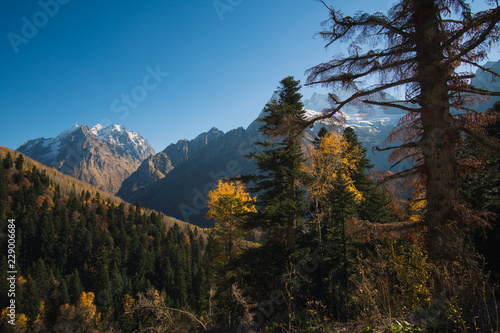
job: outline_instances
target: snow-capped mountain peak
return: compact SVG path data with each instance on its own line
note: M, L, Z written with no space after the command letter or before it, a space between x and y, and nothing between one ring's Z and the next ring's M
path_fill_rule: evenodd
M114 193L120 188L121 182L133 172L140 164L144 160L155 153L149 143L136 132L129 131L122 125L103 126L98 124L90 129L85 125L75 125L50 139L42 138L27 141L19 147L19 151L46 165L90 183L104 190Z
M100 124L96 124L95 126L91 128L91 132L95 135L99 137L105 137L114 133L123 132L125 132L136 133L131 131L127 131L124 125L118 125L104 126Z
M130 153L134 159L141 161L155 153L149 143L139 133L128 130L122 125L103 126L99 124L96 125L89 131L87 126L75 124L74 126L62 132L56 138L41 138L25 142L20 148L24 151L29 151L37 147L44 148L40 153L40 158L45 159L55 158L59 153L62 147L62 142L76 131L85 128L87 133L94 135L111 145Z
M60 140L66 137L72 133L80 127L76 122L75 125L72 127L60 133L60 134L55 138Z
M103 126L100 124L96 124L90 131L102 140L119 147L131 151L133 157L139 160L143 160L153 154L154 154L154 151L147 141L141 135L136 132L127 130L124 125L119 125Z

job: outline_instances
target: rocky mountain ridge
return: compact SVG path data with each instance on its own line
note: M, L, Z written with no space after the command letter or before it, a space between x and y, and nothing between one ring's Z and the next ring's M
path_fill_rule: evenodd
M47 166L84 181L102 190L115 194L125 179L140 166L142 160L155 153L150 144L137 133L128 131L122 126L104 127L97 125L91 129L86 125L76 125L53 138L40 138L28 141L21 145L17 150Z
M138 169L133 172L122 184L117 194L118 196L127 197L133 192L163 178L176 167L186 161L195 153L216 139L224 135L223 132L214 127L207 132L201 134L192 140L179 140L176 144L171 144L158 154L151 156L142 162Z

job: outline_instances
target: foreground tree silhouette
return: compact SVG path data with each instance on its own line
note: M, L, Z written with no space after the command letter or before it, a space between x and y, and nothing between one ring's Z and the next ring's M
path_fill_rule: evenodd
M482 69L495 77L499 75L477 64L486 58L487 52L499 41L499 30L500 8L496 7L473 14L466 1L450 0L412 0L397 2L386 15L379 13L372 14L358 13L354 17L346 16L322 2L330 11L330 19L325 22L327 29L319 34L327 41L327 47L337 41L350 41L349 55L336 57L309 70L308 85L319 84L335 89L343 88L353 92L346 100L339 100L331 93L333 107L308 123L332 117L350 103L361 102L368 104L402 109L408 112L388 139L402 141L401 145L383 149L395 149L392 155L396 163L413 157L414 167L395 174L392 177L418 177L426 189L427 211L423 219L427 228L426 239L429 256L434 259L453 256L449 248L450 242L448 225L459 202L458 165L455 157L456 149L462 142L461 132L471 132L473 127L493 120L478 114L471 109L472 96L500 95L471 86L472 70ZM395 87L403 87L406 92L404 101L383 101L384 93ZM359 84L365 79L377 77L381 83L370 86ZM458 65L470 65L470 72L459 72ZM462 112L452 115L452 107ZM363 52L363 45L369 47L369 51Z

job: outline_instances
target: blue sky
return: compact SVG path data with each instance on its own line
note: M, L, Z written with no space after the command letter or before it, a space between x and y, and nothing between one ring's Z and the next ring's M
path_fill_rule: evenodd
M31 1L3 0L0 5L0 99L1 103L0 144L15 149L26 140L41 137L52 137L75 124L122 124L146 138L157 152L180 139L190 139L214 126L225 131L241 126L245 127L256 118L282 78L292 75L304 82L307 69L329 59L340 50L332 47L325 51L323 39L314 36L329 13L320 2L313 0L152 0L141 1L49 0ZM332 2L349 15L360 9L371 12L388 10L391 0ZM306 99L315 91L326 92L321 87L304 87L302 93Z

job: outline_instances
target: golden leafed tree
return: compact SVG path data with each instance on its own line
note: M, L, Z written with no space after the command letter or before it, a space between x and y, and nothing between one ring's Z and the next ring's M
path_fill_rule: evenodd
M256 200L249 195L241 181L229 181L221 179L218 183L217 188L209 192L208 197L208 210L207 218L215 220L214 233L216 237L220 239L224 246L223 257L222 261L226 263L231 260L239 253L243 237L243 233L241 226L245 220L248 213L256 212L254 201Z
M356 147L351 149L349 144L340 133L332 132L321 139L316 149L309 153L304 167L306 172L312 177L308 187L309 194L312 199L317 199L322 200L335 186L335 180L341 178L346 181L348 190L360 201L362 194L356 189L352 176L356 170L360 153Z
M72 332L78 330L82 332L95 332L99 324L102 315L97 311L97 307L94 303L94 293L90 292L87 293L83 292L80 296L76 305L63 304L60 308L60 315L55 326L55 330L59 332Z
M333 210L332 200L340 199L339 193L343 192L358 202L362 200L362 194L355 186L355 182L352 177L356 170L360 153L356 147L352 148L342 135L333 131L321 138L316 148L309 153L304 164L304 171L309 175L310 179L308 183L307 192L310 199L314 207L314 214L319 234L319 238L321 241L321 232L324 225L330 222L334 213Z

